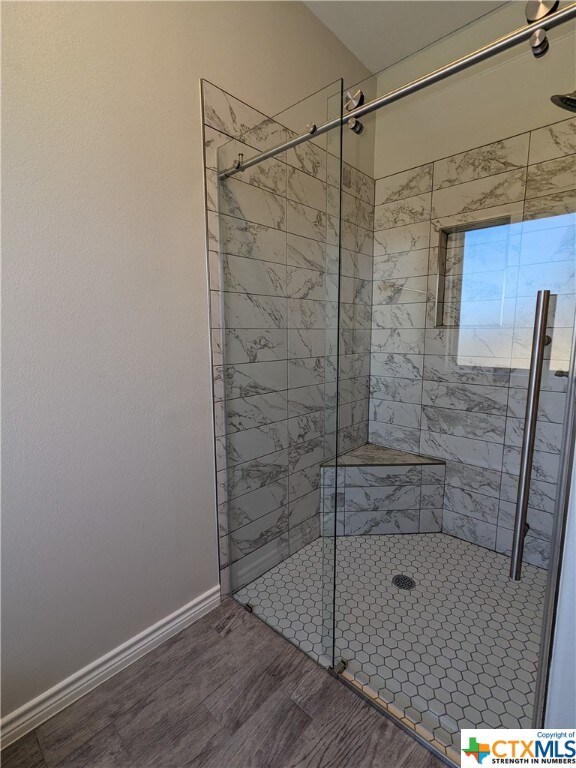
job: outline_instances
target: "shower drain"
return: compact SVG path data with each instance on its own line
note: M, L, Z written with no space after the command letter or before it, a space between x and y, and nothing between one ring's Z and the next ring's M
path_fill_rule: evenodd
M416 582L410 577L402 574L398 574L393 577L392 582L394 585L400 589L407 590L412 590L416 586Z

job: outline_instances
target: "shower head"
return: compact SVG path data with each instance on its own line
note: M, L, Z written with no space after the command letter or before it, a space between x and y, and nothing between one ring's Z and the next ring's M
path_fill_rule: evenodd
M562 95L553 95L551 98L552 103L557 106L561 108L565 109L571 112L576 112L576 91L568 94Z

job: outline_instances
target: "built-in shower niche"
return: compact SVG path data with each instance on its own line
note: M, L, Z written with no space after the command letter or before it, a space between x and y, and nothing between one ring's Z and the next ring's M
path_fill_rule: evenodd
M441 531L444 493L445 461L375 445L367 444L338 457L337 463L333 460L326 462L322 469L322 531L325 535L349 536L372 534L432 533ZM337 505L333 502L335 492L338 497Z

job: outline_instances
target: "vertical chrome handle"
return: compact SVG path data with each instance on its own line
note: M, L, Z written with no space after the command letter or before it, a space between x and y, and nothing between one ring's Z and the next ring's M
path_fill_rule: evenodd
M540 290L537 295L533 340L528 384L525 422L520 463L520 469L510 570L510 578L516 581L520 580L527 523L526 524L531 479L539 400L544 353L544 348L546 344L546 331L550 294L550 290Z

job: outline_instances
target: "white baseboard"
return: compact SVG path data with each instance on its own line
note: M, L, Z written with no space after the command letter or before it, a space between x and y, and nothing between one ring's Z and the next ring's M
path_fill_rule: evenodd
M4 748L35 728L102 683L143 656L169 638L202 617L220 603L220 586L216 585L184 606L72 675L2 719L0 726L2 736L1 747Z

